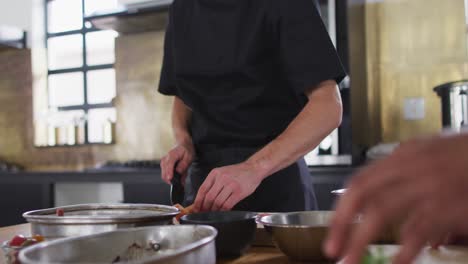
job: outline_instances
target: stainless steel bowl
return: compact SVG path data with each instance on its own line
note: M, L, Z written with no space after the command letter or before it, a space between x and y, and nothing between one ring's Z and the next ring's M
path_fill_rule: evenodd
M179 213L178 209L171 206L147 204L83 204L60 207L64 212L64 216L57 216L56 213L57 208L52 208L27 212L22 215L31 225L31 233L43 235L47 240L73 236L86 235L126 228L170 224L173 217Z
M26 249L20 252L19 258L21 263L26 264L53 263L112 263L116 261L118 257L123 258L130 246L135 243L145 247L148 245L158 245L157 249L152 250L149 254L145 248L145 253L128 261L134 263L167 263L172 264L197 263L216 264L215 239L217 232L213 227L200 225L184 225L182 226L166 226L148 227L128 229L72 238L66 238L39 244Z
M322 261L327 259L322 252L322 244L327 234L329 222L333 214L331 211L311 211L309 212L280 213L260 216L256 221L264 226L267 232L271 234L276 245L282 252L293 260L304 261Z

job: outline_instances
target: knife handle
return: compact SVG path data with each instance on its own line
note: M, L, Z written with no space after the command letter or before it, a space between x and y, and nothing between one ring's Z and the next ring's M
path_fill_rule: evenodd
M180 174L175 170L177 169L174 169L173 174L173 178L171 180L171 184L174 185L179 186L177 185L183 186L182 183L182 179L181 181L182 177L181 174Z
M182 183L182 177L174 168L173 177L171 181L171 202L173 205L176 204L181 204L184 200L185 196L185 192L184 187Z

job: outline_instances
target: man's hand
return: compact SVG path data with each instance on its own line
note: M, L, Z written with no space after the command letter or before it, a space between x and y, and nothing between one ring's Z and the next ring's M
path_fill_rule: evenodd
M418 140L404 144L389 157L366 168L353 178L349 184L347 191L338 203L336 213L331 224L329 235L324 247L326 254L333 258L346 256L347 264L359 263L367 245L374 240L385 227L401 223L400 234L402 247L400 252L393 263L409 263L427 243L438 243L450 234L468 234L468 205L468 135L459 135ZM363 213L363 223L352 229L352 223L358 213Z
M194 205L194 211L209 211L230 210L239 202L253 193L259 185L263 179L252 164L245 162L239 164L217 168L212 170L200 188L197 195Z
M175 169L182 177L181 181L183 185L187 176L187 172L189 167L193 161L195 156L195 152L193 144L189 141L185 141L177 145L161 160L161 177L166 183L170 184L173 177L174 167L177 166Z

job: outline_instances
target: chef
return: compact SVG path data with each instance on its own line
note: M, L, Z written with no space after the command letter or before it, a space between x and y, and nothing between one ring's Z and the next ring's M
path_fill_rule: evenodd
M171 7L165 41L164 56L159 87L159 93L173 96L172 122L176 145L161 161L162 179L170 184L174 169L183 176L183 183L188 175L186 187L187 204L194 202L195 211L242 210L265 212L279 212L309 210L316 209L316 203L306 165L303 156L312 150L331 132L340 125L342 113L342 105L338 85L346 75L313 0L175 0Z

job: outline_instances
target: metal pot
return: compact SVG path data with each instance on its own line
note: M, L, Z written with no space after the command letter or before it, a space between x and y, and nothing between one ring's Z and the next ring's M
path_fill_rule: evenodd
M442 108L442 116L443 126L451 128L455 130L459 130L463 127L468 125L468 100L467 96L468 90L468 80L464 80L466 81L461 81L448 83L435 87L434 90L441 98Z
M145 264L157 264L161 263L168 264L201 263L216 264L215 241L217 231L209 226L187 226L162 226L127 229L73 238L67 238L41 243L21 251L19 257L22 264L55 263L118 263L124 260L128 263ZM143 247L138 251L133 251L130 255L128 250L135 244Z
M39 234L50 240L59 238L86 235L126 228L145 226L149 226L170 224L173 217L179 213L178 209L171 206L147 204L83 204L32 211L24 213L23 216L31 225L31 234ZM57 208L63 210L65 216L57 216L56 212Z

